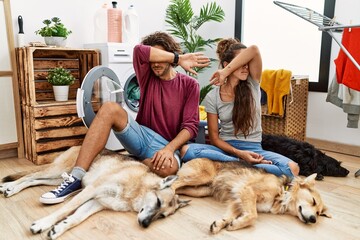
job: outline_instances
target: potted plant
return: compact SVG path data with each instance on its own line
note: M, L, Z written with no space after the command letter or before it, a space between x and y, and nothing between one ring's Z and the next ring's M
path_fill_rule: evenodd
M225 14L222 8L214 2L209 4L209 3L201 7L199 16L195 15L191 5L190 0L171 0L171 4L166 8L166 22L170 28L168 30L171 34L180 39L180 43L182 47L183 52L195 52L204 51L206 46L211 48L222 38L209 39L205 39L197 32L203 24L212 21L221 22L225 19ZM200 103L202 102L206 95L213 87L211 85L207 85L202 88L200 94ZM203 68L194 68L195 71L199 73L205 69ZM209 59L213 62L216 59Z
M195 15L191 5L190 0L171 0L171 4L167 7L166 12L166 16L165 20L169 27L167 30L174 36L180 39L180 43L182 47L183 53L190 53L195 52L204 51L206 46L211 48L222 38L209 39L205 39L197 32L201 26L205 23L212 21L218 22L222 22L225 18L225 14L222 8L214 2L212 3L208 3L201 7L199 16ZM194 68L195 71L199 73L205 69L202 68ZM211 59L211 61L215 61L215 59Z
M45 43L50 46L55 46L62 47L66 46L66 40L68 36L72 33L72 31L67 29L58 17L54 17L50 20L46 19L42 22L46 25L45 26L34 32L39 35L40 35L45 38Z
M56 102L57 101L68 101L69 85L73 84L75 79L74 77L69 70L67 70L61 67L57 68L54 68L49 70L47 78L48 82L53 85L53 88Z

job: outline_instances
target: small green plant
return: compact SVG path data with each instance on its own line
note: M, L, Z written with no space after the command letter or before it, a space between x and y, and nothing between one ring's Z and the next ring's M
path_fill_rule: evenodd
M46 19L42 22L46 25L45 26L34 32L37 34L42 36L43 37L62 37L67 38L72 32L72 31L67 29L58 17L53 17L51 20L47 19Z
M49 70L49 75L48 73L47 79L50 84L58 86L61 85L69 85L73 84L75 79L74 77L69 70L63 69L65 68L59 67L61 68L54 68Z

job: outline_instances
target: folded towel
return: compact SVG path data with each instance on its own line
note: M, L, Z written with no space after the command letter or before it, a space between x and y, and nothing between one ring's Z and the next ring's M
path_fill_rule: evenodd
M277 114L283 116L284 114L283 97L290 93L290 83L292 72L288 70L280 69L278 70L264 70L262 74L262 79L260 85L260 87L267 93L268 114Z
M205 106L201 106L200 104L199 109L200 120L206 120L207 118L207 114L205 110Z

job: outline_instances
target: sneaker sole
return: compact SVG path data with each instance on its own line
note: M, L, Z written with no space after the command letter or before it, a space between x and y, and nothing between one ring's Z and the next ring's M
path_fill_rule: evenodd
M55 204L59 203L64 202L67 198L77 194L78 193L83 189L78 189L80 190L77 190L65 196L51 199L48 198L44 198L40 197L39 201L44 204Z

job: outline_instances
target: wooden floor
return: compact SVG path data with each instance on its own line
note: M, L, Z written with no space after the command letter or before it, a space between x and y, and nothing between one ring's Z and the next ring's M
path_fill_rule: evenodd
M136 213L126 213L107 211L103 211L94 215L81 224L63 235L59 239L73 240L90 239L125 239L158 240L167 239L171 240L184 239L220 239L224 240L231 239L260 239L293 240L318 239L335 240L344 239L348 240L355 239L360 239L360 177L355 179L354 174L360 167L360 158L334 153L327 153L343 162L343 166L350 170L349 176L345 178L326 177L324 181L316 183L321 193L324 201L333 217L331 219L321 218L313 225L306 225L294 217L283 215L260 214L255 225L251 227L233 232L223 231L216 235L209 234L209 226L216 219L221 218L225 206L209 198L197 199L193 198L190 205L179 210L174 216L154 222L146 230L138 226L136 219ZM32 222L50 213L61 205L46 206L39 203L38 199L41 194L54 188L47 186L41 186L27 189L9 198L0 197L0 239L12 240L35 239L46 239L46 233L33 236L29 229ZM31 168L32 164L26 160L20 159L2 159L0 163L0 178L12 173Z

